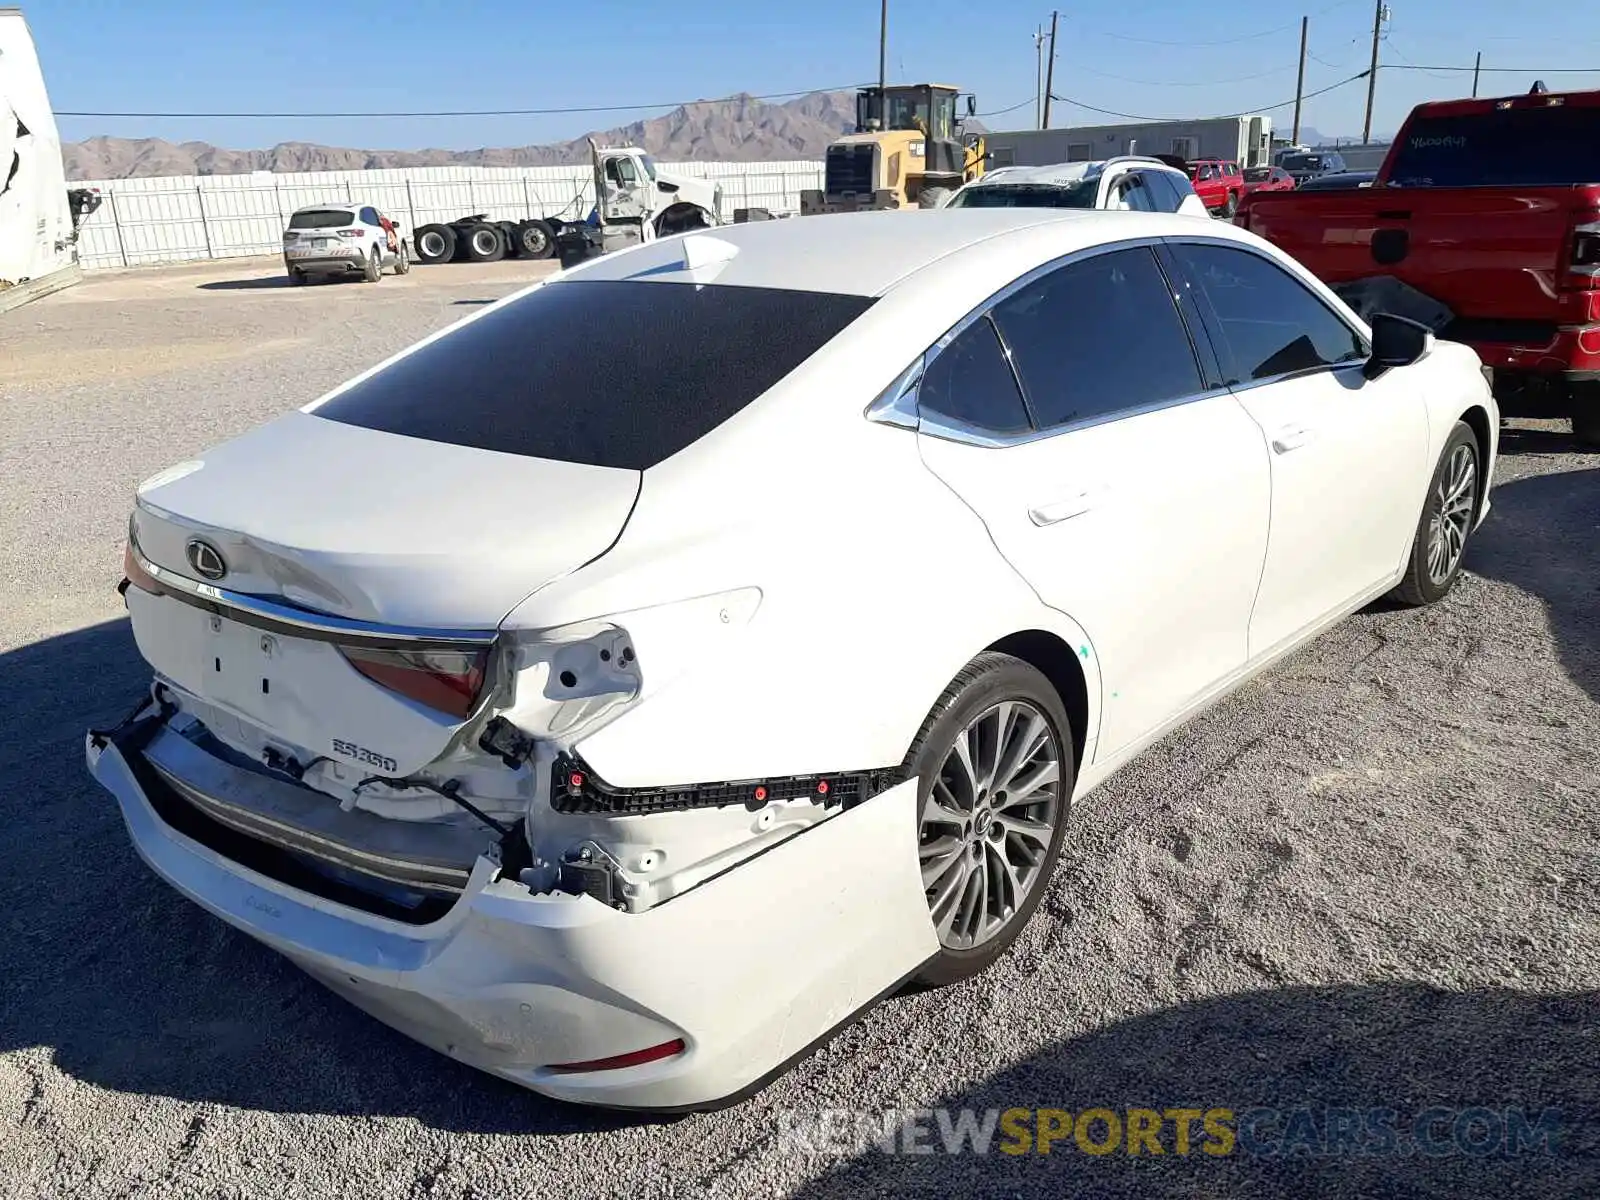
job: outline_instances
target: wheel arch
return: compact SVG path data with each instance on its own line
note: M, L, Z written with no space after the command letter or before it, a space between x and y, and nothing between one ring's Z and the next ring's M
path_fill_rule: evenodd
M1478 451L1480 467L1486 477L1494 467L1491 455L1492 433L1489 414L1482 406L1472 405L1458 419L1468 425L1473 432ZM1487 477L1479 485L1474 521L1481 515L1487 492Z
M1008 654L1028 663L1043 674L1060 697L1072 726L1071 732L1076 768L1082 768L1087 743L1090 715L1088 683L1080 659L1087 656L1073 649L1058 633L1036 628L1015 632L987 646L984 650Z

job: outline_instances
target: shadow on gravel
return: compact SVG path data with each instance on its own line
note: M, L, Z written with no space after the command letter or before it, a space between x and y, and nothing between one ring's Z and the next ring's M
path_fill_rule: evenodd
M970 1109L974 1123L1011 1110L1060 1109L1049 1154L1038 1152L1036 1111L1011 1115L1008 1126L997 1121L986 1153L948 1152L937 1112L921 1117L923 1153L907 1153L904 1112L891 1120L902 1131L877 1146L862 1139L846 1156L829 1155L828 1119L800 1109L776 1120L781 1153L805 1154L820 1170L798 1197L927 1196L1072 1197L1076 1200L1190 1200L1194 1198L1433 1197L1439 1200L1518 1195L1579 1200L1600 1194L1600 992L1551 997L1510 991L1455 993L1399 983L1294 988L1217 997L1137 1017L1068 1041L932 1105L947 1110L942 1128L959 1130L960 1110ZM1078 1145L1077 1117L1092 1108L1111 1110L1120 1128L1115 1148L1092 1154ZM1128 1153L1128 1109L1159 1112L1150 1128L1163 1153ZM1167 1109L1196 1109L1188 1154L1179 1153L1177 1123ZM1111 1145L1111 1127L1102 1117L1084 1123L1084 1141L1095 1150ZM1202 1113L1211 1115L1232 1136L1208 1136Z
M1500 432L1499 446L1501 453L1507 455L1565 453L1595 453L1595 448L1583 445L1568 431L1534 428L1503 427Z
M87 776L82 739L88 726L114 723L132 706L149 678L123 619L0 654L0 693L6 697L6 720L0 724L0 1032L0 1054L44 1046L61 1072L100 1088L274 1112L401 1116L453 1131L538 1134L608 1129L640 1121L558 1104L450 1061L399 1036L322 989L283 960L197 908L156 878L134 854L113 799Z
M1477 574L1512 584L1544 601L1561 660L1570 677L1600 703L1600 520L1600 468L1521 478L1496 487L1491 495L1493 509L1483 526L1468 541L1465 566Z
M293 286L284 274L270 277L212 281L197 285L198 290L219 290L223 291L242 290L270 290L281 289L286 290Z

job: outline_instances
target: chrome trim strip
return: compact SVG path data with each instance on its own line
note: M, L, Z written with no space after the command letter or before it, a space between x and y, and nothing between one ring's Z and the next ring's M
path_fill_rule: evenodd
M129 548L140 568L151 576L173 599L262 629L286 631L296 636L345 644L463 646L489 646L496 641L498 629L450 629L392 625L314 612L271 598L235 592L184 577L147 559L134 539L130 528Z

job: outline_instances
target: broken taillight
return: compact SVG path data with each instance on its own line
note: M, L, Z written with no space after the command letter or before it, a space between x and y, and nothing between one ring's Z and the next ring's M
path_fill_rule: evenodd
M488 659L488 649L466 650L436 649L420 650L340 646L340 652L356 671L379 685L433 709L463 719L473 711L484 682Z
M554 1064L547 1067L549 1071L559 1073L574 1073L622 1069L657 1061L675 1056L684 1052L687 1043L680 1038L644 1049L605 1058L570 1063Z
M130 540L125 546L124 563L124 574L129 584L153 595L161 595L163 590L157 580L143 568Z

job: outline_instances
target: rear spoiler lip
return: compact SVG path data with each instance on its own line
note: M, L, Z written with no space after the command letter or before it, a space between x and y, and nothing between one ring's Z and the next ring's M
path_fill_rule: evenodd
M163 594L183 603L270 632L352 646L392 647L398 644L411 649L493 645L499 635L498 629L451 629L393 625L320 613L284 602L280 599L231 591L185 577L150 561L130 538L129 549L139 567L163 589Z

